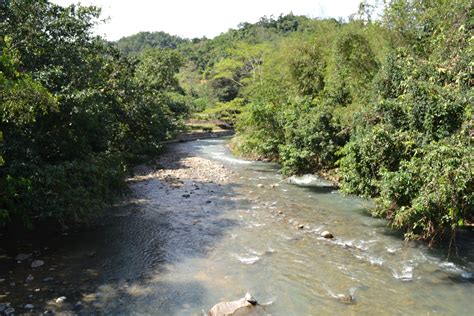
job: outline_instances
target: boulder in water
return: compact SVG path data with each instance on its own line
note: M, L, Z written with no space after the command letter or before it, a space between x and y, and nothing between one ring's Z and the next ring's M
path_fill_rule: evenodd
M245 297L235 301L227 302L221 302L212 307L208 312L208 316L240 316L265 315L265 312L263 306L259 305L256 299L251 296L250 293L246 293Z

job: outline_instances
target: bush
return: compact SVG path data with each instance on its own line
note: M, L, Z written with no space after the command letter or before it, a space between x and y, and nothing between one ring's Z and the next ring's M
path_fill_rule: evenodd
M53 165L14 165L10 167L8 176L1 180L3 191L0 204L5 210L10 210L2 215L4 221L21 221L28 227L32 227L34 221L49 219L57 219L61 224L83 222L94 216L109 202L118 194L125 192L126 186L124 181L126 168L120 157L103 157L92 157L85 161L79 160Z
M290 174L315 171L326 168L333 168L336 160L336 153L344 140L339 135L340 129L334 120L332 115L331 108L324 106L316 106L308 104L306 105L295 105L285 112L285 144L279 147L279 160L282 165L282 172L289 175Z
M474 148L469 145L469 139L460 135L456 135L450 139L432 143L421 150L408 161L402 162L399 170L390 172L383 172L380 184L380 196L377 200L377 207L373 214L389 219L391 224L395 229L404 229L406 238L413 239L427 239L433 242L436 238L444 235L448 232L454 234L456 229L463 226L474 219Z
M378 187L381 179L381 172L386 171L394 171L398 169L400 161L407 159L410 155L413 148L412 138L408 133L402 132L398 132L388 125L379 124L370 128L362 129L357 132L351 137L351 141L344 146L339 153L342 157L339 161L341 181L341 188L344 192L366 196L373 196L379 193Z

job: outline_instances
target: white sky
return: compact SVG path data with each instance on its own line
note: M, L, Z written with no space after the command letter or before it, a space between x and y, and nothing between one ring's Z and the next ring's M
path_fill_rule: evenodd
M273 15L277 16L291 12L297 15L306 15L312 17L346 17L357 11L360 0L131 0L51 0L52 2L63 6L79 2L84 5L95 5L102 8L102 18L110 17L108 23L98 26L97 34L103 35L109 40L114 40L143 31L161 31L187 38L200 37L204 36L211 38L232 28L236 28L240 22L256 22L260 17Z

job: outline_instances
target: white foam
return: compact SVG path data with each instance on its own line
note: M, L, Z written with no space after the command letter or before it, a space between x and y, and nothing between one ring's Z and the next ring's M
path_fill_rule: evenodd
M240 262L244 264L249 265L253 264L260 260L260 257L257 256L245 257L236 256L236 257Z
M292 184L300 185L305 186L311 186L328 187L332 187L333 183L330 182L322 179L314 175L310 174L306 174L302 176L293 176L289 177L287 181Z
M402 267L401 271L392 270L392 274L396 279L404 281L409 281L413 280L413 267L408 265L406 265Z
M467 271L462 268L451 262L441 262L439 265L442 269L448 272L451 272L460 275L462 278L467 279L473 279L474 277L473 272L471 272Z
M393 254L399 250L399 248L391 247L386 247L387 252L391 254Z

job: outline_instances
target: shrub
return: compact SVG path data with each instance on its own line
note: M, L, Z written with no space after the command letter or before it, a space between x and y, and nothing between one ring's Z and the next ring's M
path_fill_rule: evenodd
M468 144L470 139L457 135L449 139L432 143L421 150L409 160L402 162L399 170L382 173L382 180L380 184L380 196L377 200L377 207L373 214L389 219L392 227L406 231L405 236L410 239L427 239L433 242L436 238L448 233L454 234L456 229L463 226L474 219L474 148Z

